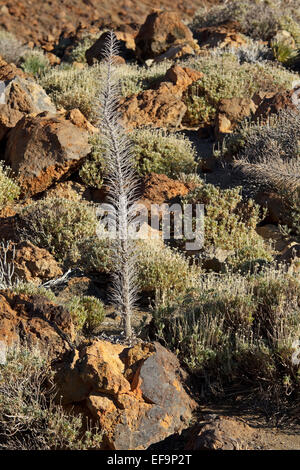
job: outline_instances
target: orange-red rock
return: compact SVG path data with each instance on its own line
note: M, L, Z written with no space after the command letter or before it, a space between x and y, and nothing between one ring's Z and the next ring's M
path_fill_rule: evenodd
M28 116L19 121L16 127L10 131L6 147L5 158L17 175L23 194L29 195L33 195L45 190L52 184L64 175L78 167L81 159L88 155L90 151L90 146L88 140L88 132L79 128L70 122L60 117L55 117L45 114L34 116Z
M154 58L167 51L172 45L185 44L195 46L192 33L188 27L183 23L180 17L176 12L168 11L156 11L156 12L149 14L145 22L141 27L135 39L137 55L139 59L144 60Z
M188 422L196 405L184 389L183 380L187 377L180 368L177 358L158 343L151 344L143 343L130 347L124 345L114 344L104 341L94 340L90 345L84 346L74 353L73 358L61 363L57 370L56 376L59 393L64 404L71 405L77 402L85 404L87 410L101 426L103 433L103 448L121 450L142 450L176 432L180 432Z

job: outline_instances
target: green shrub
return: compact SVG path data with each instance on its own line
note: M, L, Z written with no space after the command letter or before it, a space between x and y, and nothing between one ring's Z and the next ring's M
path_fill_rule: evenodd
M16 284L12 289L15 294L26 294L30 296L35 295L37 295L45 297L50 301L55 303L56 301L56 296L51 290L46 288L42 286L38 286L34 284L28 283L22 283L24 282Z
M58 261L65 261L68 257L70 250L74 250L86 239L95 235L96 231L97 221L94 207L86 202L76 201L53 197L48 198L34 202L20 210L17 229L21 238L28 240L40 247L48 249Z
M9 351L6 364L0 366L0 450L85 450L98 449L102 441L102 435L99 429L87 429L87 424L82 416L74 416L66 412L63 407L54 403L55 396L54 375L50 368L49 360L46 353L24 347Z
M9 175L9 169L5 167L1 161L0 163L0 210L7 204L15 199L17 199L20 193L20 189L18 185Z
M169 134L162 130L137 130L131 133L130 137L133 144L133 154L137 171L141 176L152 172L165 174L172 178L184 173L188 174L192 173L196 170L197 164L195 160L196 152L190 140L184 136L179 134ZM84 163L79 171L79 175L85 185L96 188L101 188L103 184L105 173L103 154L104 150L101 135L95 135L90 140L92 147L91 155Z
M81 70L70 65L62 65L51 69L39 79L39 83L49 95L57 107L62 107L67 110L78 108L87 119L95 124L97 118L96 99L98 91L97 83L101 82L101 68L98 64L92 67L87 66Z
M161 130L136 130L130 135L134 145L134 155L138 172L142 175L148 174L152 172L165 174L170 177L177 177L181 173L193 173L197 165L195 161L196 152L190 140L182 135L178 134L169 134Z
M73 322L77 330L83 330L86 332L90 333L97 327L101 324L105 317L105 311L103 303L98 299L94 297L90 296L74 296L71 300L66 306L69 310L72 317Z
M173 65L172 61L165 60L165 61L158 63L153 64L151 67L141 66L134 64L129 64L123 65L119 68L121 85L122 93L123 96L129 96L133 94L136 94L146 89L150 88L150 86L159 81L164 77L168 69Z
M198 186L186 196L183 199L183 203L196 204L204 204L205 215L204 220L205 231L204 238L204 249L215 247L235 252L227 260L228 264L237 267L241 267L244 263L261 260L272 261L271 249L256 232L256 228L260 220L260 208L250 199L246 202L242 201L241 187L223 190L210 184L204 184Z
M86 60L85 53L95 42L99 36L99 34L95 36L96 35L89 35L89 34L85 36L73 47L68 57L68 61L73 62L86 63Z
M85 185L89 187L101 189L104 181L103 179L105 170L104 165L104 157L103 159L104 148L101 137L102 136L98 134L90 138L90 143L92 147L89 158L84 162L79 172L79 175Z
M240 63L237 56L229 53L218 57L213 54L203 57L188 60L185 64L204 73L203 77L192 85L190 85L184 95L184 101L188 108L183 120L186 124L195 126L202 123L211 123L215 116L218 104L221 99L237 97L250 97L259 91L277 91L291 88L293 81L297 80L298 76L275 64L267 62L262 62L250 63L246 62Z
M299 279L272 268L255 275L242 276L238 274L214 275L204 275L200 277L198 286L192 291L166 306L158 308L153 316L158 338L175 352L179 357L202 382L204 389L214 394L230 392L239 394L242 389L248 397L252 395L257 404L260 398L268 407L273 408L285 402L288 396L299 403L300 369L292 363L293 344L300 336L300 283Z
M33 49L35 50L30 50L26 52L22 55L22 65L21 63L22 68L26 73L34 75L35 77L39 77L46 73L46 72L50 67L50 63L48 58L43 51L38 49Z
M157 301L164 303L168 299L176 297L179 292L184 292L190 288L198 274L199 270L196 266L190 264L183 254L176 250L169 247L158 241L152 240L141 243L140 249L137 261L139 286L144 292L155 293Z

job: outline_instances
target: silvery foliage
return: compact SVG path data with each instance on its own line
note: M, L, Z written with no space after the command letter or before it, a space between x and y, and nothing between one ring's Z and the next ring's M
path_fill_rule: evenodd
M238 158L235 162L235 167L241 169L249 178L253 178L258 182L263 183L276 189L289 187L290 191L295 191L299 188L300 182L300 149L299 145L300 133L300 113L294 110L282 110L275 119L274 122L266 123L262 126L258 125L249 128L247 134L246 143Z
M136 249L134 240L130 239L129 229L136 215L133 205L138 199L138 180L133 165L133 147L122 125L119 109L119 102L121 94L121 88L116 64L114 59L119 53L116 37L112 31L107 36L104 54L102 85L99 98L99 120L98 124L105 150L104 155L106 173L105 177L109 192L107 200L115 209L114 213L117 235L111 242L112 262L113 269L110 293L111 300L115 307L117 312L122 315L126 339L130 339L132 335L131 318L137 300L138 284L136 268L137 262Z
M14 35L6 31L0 30L0 54L5 61L9 63L14 63L18 65L22 56L28 49L28 47L24 46Z
M15 248L13 245L12 251L11 248L10 243L5 244L3 241L0 245L0 289L6 289L12 287L14 284L14 266L15 252ZM11 260L9 262L8 255L9 251L11 251L11 256Z
M271 49L265 45L254 41L242 46L238 47L216 48L211 51L213 56L222 56L225 54L230 54L236 57L240 64L247 63L253 63L264 62L270 60L272 60L273 56Z

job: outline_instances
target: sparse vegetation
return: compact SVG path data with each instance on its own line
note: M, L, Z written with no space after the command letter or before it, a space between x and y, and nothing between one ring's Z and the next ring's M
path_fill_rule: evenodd
M61 405L55 403L55 397L54 374L51 369L46 353L42 353L37 349L30 349L26 347L20 347L9 352L6 364L0 366L0 450L89 450L98 448L102 440L102 435L99 429L87 428L87 423L81 415L75 416L66 412Z
M29 240L36 245L42 248L46 248L54 255L57 260L62 261L66 260L69 252L77 247L85 240L95 235L97 222L94 206L85 202L75 201L60 198L50 197L43 200L37 201L21 209L19 216L18 229L21 238Z
M244 203L241 193L241 188L228 189L224 190L209 184L203 184L198 186L185 197L183 203L194 203L204 204L205 216L205 239L204 248L216 247L234 252L228 258L227 263L236 267L242 267L243 263L253 262L261 260L272 261L272 256L271 247L266 245L263 240L256 232L256 227L260 221L260 208L251 199Z
M229 22L237 22L241 32L255 39L269 40L275 35L277 31L284 29L290 32L296 39L300 31L300 15L297 0L287 2L284 0L275 1L271 0L232 0L224 4L216 5L208 10L204 8L200 10L196 15L191 26L193 28L209 26L217 26Z
M84 332L91 333L95 328L101 324L105 316L105 312L103 303L98 299L94 297L90 296L74 296L67 304L66 306L69 310L73 320L75 326L77 330L83 330Z
M26 73L31 74L36 77L39 77L46 73L46 72L50 67L50 63L48 58L43 51L38 49L33 49L35 50L30 50L25 52L22 56L21 66Z
M63 18L64 31L57 31L57 16L52 28L44 22L42 35L36 22L32 32L22 27L19 37L0 29L0 57L11 64L1 66L0 104L0 178L0 450L85 450L114 447L116 434L121 446L134 427L134 438L128 436L130 443L139 442L139 422L147 432L145 413L153 407L152 398L140 393L138 369L153 345L144 343L157 341L175 353L194 387L189 391L199 403L230 405L233 412L240 405L264 412L268 418L287 423L300 413L300 281L299 277L300 217L300 24L299 0L230 0L200 8L189 26L198 45L189 50L189 39L180 53L180 36L173 44L173 29L166 40L170 60L155 57L155 42L158 38L160 55L163 31L158 32L151 47L135 36L135 20L119 31L127 62L122 61L112 33L105 59L89 67L84 53L103 32L98 29L102 19L86 5L82 19L78 1ZM43 161L37 169L30 159L49 141L34 142L34 135L30 135L30 151L23 152L31 129L30 119L18 120L36 108L49 106L35 81L44 89L57 108L57 120L69 119L89 135L91 152L74 166L61 157L60 148L69 142L52 143L51 156L57 152L54 167ZM158 227L149 227L149 238L133 241L127 229L132 220L132 205L140 198L146 205L170 202L193 205L204 204L204 246L188 251L185 238L177 239L171 213L170 240L161 240L164 219L159 218ZM98 221L97 205L100 201L114 205L117 237L111 237ZM16 245L25 240L50 252L64 275L54 279L37 271L52 271L48 253ZM177 84L160 84L168 69L176 65ZM188 67L201 73L198 81L190 82L180 68ZM23 171L34 176L30 193L22 190ZM19 18L19 8L2 6L0 15ZM117 110L126 108L126 121L134 117L127 131ZM77 112L66 112L77 108L100 132L95 132ZM22 86L30 80L34 104ZM21 142L11 139L16 119ZM39 285L19 280L23 279L51 279ZM45 188L55 172L61 179ZM7 165L23 168L17 176ZM130 59L136 39L136 63ZM73 8L81 21L70 21ZM174 109L163 96L174 96ZM13 32L16 22L1 25ZM130 414L137 405L137 425ZM49 125L54 136L56 123L54 118ZM58 141L65 129L59 123ZM67 24L79 24L75 32ZM140 57L154 57L142 63ZM187 222L185 208L181 222ZM106 303L112 300L114 311ZM85 417L93 415L93 424Z
M26 52L27 48L23 45L21 41L17 39L15 35L7 31L0 29L0 54L6 62L18 64L23 54Z
M299 302L300 286L299 279L288 275L283 271L277 271L273 267L259 274L244 276L239 274L207 275L200 277L198 287L186 296L158 309L155 314L155 320L158 337L176 352L182 360L201 381L205 391L216 395L234 391L244 387L245 393L271 410L284 405L290 397L294 404L299 402L299 374L296 366L292 364L293 343L299 336L300 306Z
M5 167L0 160L0 210L6 205L12 201L18 198L20 193L20 189L16 181L10 176L10 172L9 168Z
M261 62L253 63L245 62L240 64L239 60L236 55L233 55L228 52L218 56L214 54L194 59L188 60L187 65L203 73L203 77L199 80L190 86L185 94L185 102L188 108L184 119L187 124L192 125L196 125L206 123L211 123L215 115L218 102L222 99L236 97L250 97L259 91L275 91L289 89L298 76L275 64Z

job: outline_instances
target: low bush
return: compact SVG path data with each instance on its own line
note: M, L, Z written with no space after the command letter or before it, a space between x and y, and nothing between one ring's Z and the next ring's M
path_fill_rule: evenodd
M85 160L85 161L79 171L79 175L82 181L86 186L99 189L102 187L104 180L104 176L105 170L103 154L104 154L104 147L102 141L101 135L98 134L90 138L91 150L89 158Z
M91 67L86 66L82 69L75 68L70 64L64 64L58 67L50 69L46 74L39 78L39 83L49 95L57 107L62 107L67 110L78 108L87 119L93 123L97 120L96 98L98 92L97 85L101 80L101 69L99 65Z
M176 178L181 173L194 173L197 165L195 161L196 152L190 140L182 135L178 134L169 134L161 130L136 130L131 134L131 138L134 145L133 149L138 173L142 175L148 174L152 172L165 174L170 177Z
M293 0L288 2L284 0L275 1L271 0L232 0L225 4L215 5L209 9L204 8L199 10L196 15L191 26L192 29L200 27L214 26L218 26L228 22L238 22L241 32L255 39L269 40L280 30L288 30L297 42L300 34L300 19L299 6L297 0Z
M170 177L177 178L181 173L190 174L195 172L197 165L195 160L196 152L194 147L190 140L183 135L177 133L170 134L162 130L151 130L146 129L133 131L130 136L133 146L132 148L135 167L139 175L145 175L152 172L165 174ZM91 155L83 164L79 172L79 175L85 185L95 188L101 188L104 182L105 170L103 155L104 149L100 134L89 139L92 146Z
M74 296L66 305L71 315L74 325L77 330L82 330L85 332L90 333L97 327L101 324L105 317L104 304L98 299L94 297L90 296Z
M17 183L10 175L9 169L4 166L2 162L0 162L0 210L7 204L15 199L17 199L20 193L20 189Z
M265 409L280 408L290 398L289 404L299 404L300 368L292 360L295 351L294 346L300 335L300 279L272 268L255 275L242 276L238 274L212 275L199 276L199 285L192 291L166 306L156 309L154 316L157 337L166 345L175 351L184 364L201 380L204 390L215 395L229 393L232 397L243 389L246 396L264 404Z
M0 29L0 54L6 62L10 63L14 63L18 65L22 56L27 49L13 34L7 31Z
M89 203L53 197L48 197L21 208L18 219L17 226L17 230L21 239L29 240L36 245L42 248L46 248L58 261L63 262L68 258L70 252L76 250L80 243L96 234L97 220L94 207Z
M22 55L21 66L26 73L31 74L36 77L39 77L46 73L46 72L50 67L50 63L48 58L43 51L38 49L33 49L35 50L30 50L26 52Z
M155 240L149 240L149 241L141 243L137 261L139 286L143 292L155 293L156 301L164 304L167 299L174 298L181 292L185 292L192 286L194 281L197 277L199 272L199 268L189 262L185 256L178 251L167 246Z
M256 233L256 228L261 219L259 206L250 199L244 203L240 187L224 190L210 184L203 184L198 186L186 196L183 199L183 203L196 204L204 204L205 215L204 218L204 249L208 249L212 247L216 247L235 252L227 258L228 264L236 268L240 268L246 263L252 262L254 263L263 260L268 261L272 261L272 251L270 246L266 245L262 238Z
M186 124L194 126L203 123L212 123L215 116L218 104L221 99L237 97L252 97L257 91L279 91L291 88L294 81L299 79L297 75L276 64L267 62L247 63L249 62L240 63L238 57L229 53L225 53L219 57L214 54L210 54L204 57L189 60L185 63L195 69L203 72L203 77L192 85L190 85L184 95L184 100L188 108L183 120Z
M88 424L82 416L74 416L66 412L61 405L56 405L54 401L55 397L54 376L51 370L47 355L35 350L23 347L9 351L6 364L0 366L0 450L84 450L99 449L102 439L100 430L88 428Z
M251 191L256 192L261 189L268 189L276 192L282 197L291 220L290 225L294 234L300 235L299 222L300 160L300 114L293 111L282 111L276 116L272 116L266 124L244 122L236 129L232 135L226 138L224 145L224 152L230 154L234 159L234 166L240 170L245 176L244 186L251 186Z

